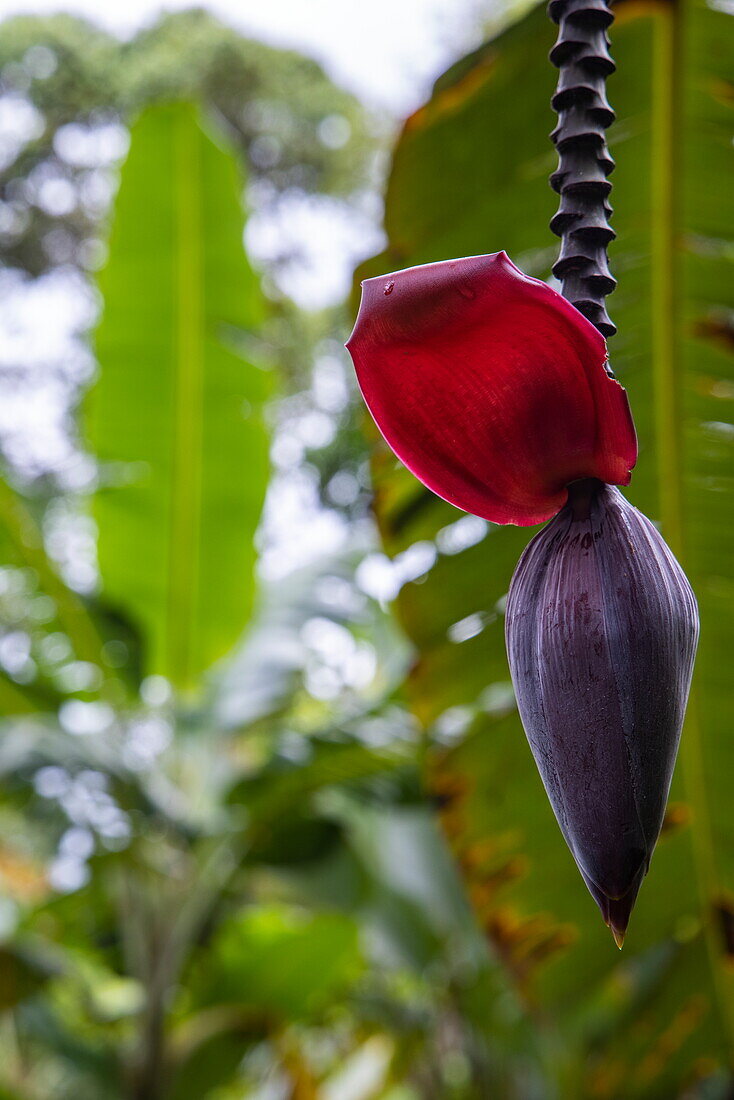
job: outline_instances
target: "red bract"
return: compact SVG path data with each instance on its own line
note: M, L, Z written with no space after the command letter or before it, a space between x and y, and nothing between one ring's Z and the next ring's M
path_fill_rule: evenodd
M348 345L364 398L382 434L403 463L431 490L457 507L498 523L535 524L554 516L566 503L568 483L583 478L595 478L611 484L627 484L637 456L635 432L625 390L605 372L606 346L602 335L567 301L543 282L524 275L502 252L420 266L364 281L360 312Z

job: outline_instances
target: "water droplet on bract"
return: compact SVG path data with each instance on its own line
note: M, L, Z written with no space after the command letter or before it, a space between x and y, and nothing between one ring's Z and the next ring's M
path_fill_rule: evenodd
M468 287L459 287L459 292L465 299L470 300L475 299L476 295L475 291Z
M384 289L384 293L386 296L390 294L394 287L394 281L389 281L391 282L386 283Z

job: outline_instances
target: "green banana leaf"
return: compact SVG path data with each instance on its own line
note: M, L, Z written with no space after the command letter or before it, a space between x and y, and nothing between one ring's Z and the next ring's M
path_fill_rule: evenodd
M609 253L620 286L608 304L620 331L610 344L612 364L630 396L640 439L640 458L628 496L657 522L687 569L701 604L702 638L693 693L664 831L635 911L623 955L617 953L556 826L511 699L503 636L503 601L516 562L532 531L493 528L461 552L461 528L438 535L438 561L421 583L404 586L396 610L418 653L407 691L432 741L428 778L444 804L442 818L491 949L510 974L548 1050L548 1096L621 1098L723 1095L734 1050L734 816L731 791L734 772L734 713L729 656L734 650L734 509L732 399L734 278L733 97L734 22L717 4L621 1L611 36L618 69L608 89L618 117L609 139L617 163L612 198L617 239ZM547 279L558 246L547 225L558 204L546 181L557 160L547 137L555 122L549 104L556 75L546 58L555 36L543 9L536 8L441 77L426 105L407 120L395 151L386 199L387 250L358 271L361 278L419 263L504 249L525 272ZM433 539L461 515L426 491L374 440L375 505L385 547L393 555L419 540ZM463 725L465 736L441 747L441 737Z
M181 690L193 689L202 673L227 652L246 625L253 598L254 537L267 483L267 438L261 411L270 389L268 375L240 357L237 345L258 329L263 313L262 291L243 251L242 181L232 153L204 129L196 108L186 103L149 108L133 127L130 152L122 172L107 263L99 282L106 307L95 339L101 374L87 401L88 439L102 464L102 485L93 504L99 531L99 557L104 599L134 624L142 638L145 672L164 675Z

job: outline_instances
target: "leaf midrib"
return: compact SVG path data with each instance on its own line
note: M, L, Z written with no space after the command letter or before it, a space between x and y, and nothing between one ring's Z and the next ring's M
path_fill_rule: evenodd
M168 601L166 632L167 663L170 677L179 688L191 687L193 682L192 649L198 593L199 532L201 510L204 348L203 274L201 250L201 196L199 132L186 114L177 113L174 130L174 174L175 246L173 250L174 323L172 482Z

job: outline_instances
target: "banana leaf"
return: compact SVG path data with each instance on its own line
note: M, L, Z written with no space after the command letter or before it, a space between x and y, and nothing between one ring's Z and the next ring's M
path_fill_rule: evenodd
M147 109L132 129L130 152L122 170L107 263L98 282L105 306L95 342L101 373L87 400L86 421L89 439L101 465L100 488L94 500L103 600L134 625L142 639L144 673L164 675L181 690L193 690L202 674L230 649L246 625L253 601L254 536L264 497L268 471L267 436L261 412L270 388L268 375L242 357L243 344L256 333L263 318L263 296L243 249L242 180L232 152L206 130L195 107L180 103Z

